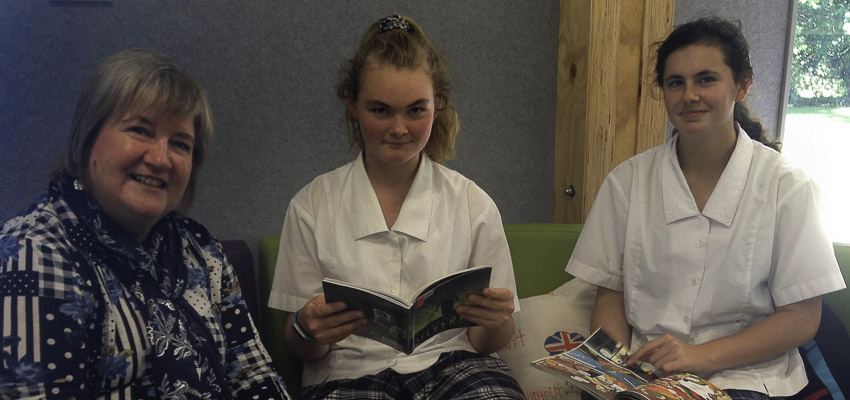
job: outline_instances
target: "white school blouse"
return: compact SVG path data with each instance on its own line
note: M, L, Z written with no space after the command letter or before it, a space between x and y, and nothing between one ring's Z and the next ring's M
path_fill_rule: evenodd
M366 173L361 155L356 160L331 172L321 175L297 193L290 203L283 226L276 270L268 306L291 312L298 310L309 300L322 293L321 279L329 277L391 293L402 298L409 298L419 287L447 274L479 265L492 265L491 287L507 288L516 293L511 259L499 211L489 196L470 180L423 155L416 175L394 226L388 229L376 195ZM303 383L306 387L328 380L357 378L390 368L402 374L420 371L435 363L441 353L456 350L475 351L469 342L465 329L454 329L439 334L422 344L409 356L376 341L353 335L331 346L330 352L320 360L305 363ZM515 308L519 312L519 303L515 296Z
M730 159L703 211L699 211L680 168L676 152L677 135L672 136L666 143L627 160L610 173L602 185L566 271L600 286L624 292L626 318L633 331L631 348L635 350L648 341L669 333L690 344L699 344L736 333L774 313L775 308L844 288L845 284L834 255L833 247L822 229L818 206L819 189L800 170L793 168L776 152L751 139L740 129L736 146ZM807 381L801 358L795 348L769 359L704 376L720 388L752 390L775 396L789 396L803 388Z

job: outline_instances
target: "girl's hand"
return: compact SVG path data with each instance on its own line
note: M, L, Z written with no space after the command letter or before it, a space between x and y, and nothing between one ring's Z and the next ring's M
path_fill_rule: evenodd
M362 311L344 311L348 306L343 302L326 303L323 295L319 295L310 300L297 315L299 324L311 335L316 338L318 344L329 345L341 341L350 335L358 328L366 324L367 320Z
M627 366L637 361L642 361L651 363L657 369L667 375L674 372L687 372L699 375L712 371L709 365L708 355L703 354L701 346L695 345L690 345L679 339L668 334L648 342L635 352L627 361Z
M459 306L456 310L461 318L472 322L489 329L498 329L507 323L512 320L511 316L515 309L514 304L514 295L512 291L506 288L485 288L480 295L470 295L468 299L473 305Z

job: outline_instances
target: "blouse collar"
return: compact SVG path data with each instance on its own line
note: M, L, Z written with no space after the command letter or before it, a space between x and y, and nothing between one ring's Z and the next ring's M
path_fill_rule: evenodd
M745 187L753 155L753 141L742 128L738 127L736 143L732 155L705 206L701 214L729 227L732 223L739 206ZM681 219L695 216L700 214L678 161L676 144L679 138L679 134L675 132L666 145L667 160L662 163L662 180L663 200L666 223L671 223Z
M414 237L422 241L426 241L430 227L433 197L432 188L433 172L432 161L423 153L415 176L392 230ZM354 162L350 184L351 225L353 235L356 240L373 234L391 231L388 227L376 195L366 172L362 154Z

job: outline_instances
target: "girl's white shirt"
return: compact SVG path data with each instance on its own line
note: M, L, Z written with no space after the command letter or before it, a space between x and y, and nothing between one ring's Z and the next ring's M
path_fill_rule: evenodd
M297 193L290 203L284 222L276 270L268 306L292 312L298 310L309 300L322 293L321 280L328 277L408 298L420 287L438 278L466 268L482 265L492 265L491 287L507 288L516 293L512 264L500 214L493 200L473 182L460 174L432 161L423 155L417 172L394 226L388 230L376 195L366 173L361 154L356 160L331 172L321 175ZM436 362L441 353L456 350L475 351L469 342L465 329L453 329L434 336L420 346L409 356L378 342L353 335L333 345L329 354L317 361L305 363L303 385L312 385L328 380L357 378L391 368L402 374L421 371ZM519 302L515 296L515 308L519 312Z
M665 143L621 163L604 181L566 271L597 285L624 292L626 319L632 329L631 348L635 350L648 341L669 333L690 344L699 344L736 333L774 313L775 308L844 288L845 284L834 255L833 247L823 230L818 209L819 191L815 184L798 169L792 167L776 152L751 139L740 128L734 152L702 212L698 209L679 165L676 153L677 133ZM718 387L752 390L775 396L789 396L803 388L807 381L801 358L796 348L769 359L705 376Z

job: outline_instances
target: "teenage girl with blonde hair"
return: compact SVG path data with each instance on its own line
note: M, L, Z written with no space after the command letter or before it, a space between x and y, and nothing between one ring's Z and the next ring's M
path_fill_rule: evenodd
M514 334L513 312L518 309L512 265L499 211L488 195L470 180L440 164L453 157L458 125L445 64L420 27L407 17L392 16L373 23L362 40L356 55L347 64L337 93L344 102L350 144L360 150L359 156L347 165L320 176L295 195L287 210L269 305L289 312L285 334L288 347L305 361L303 384L305 398L427 398L432 399L465 398L500 399L525 398L506 363L489 355L503 348ZM348 311L344 302L326 303L322 292L321 279L329 277L408 298L417 288L444 275L479 265L493 265L491 286L469 299L473 305L456 308L461 317L478 325L445 331L428 340L407 355L377 341L351 334L367 322L362 311Z

